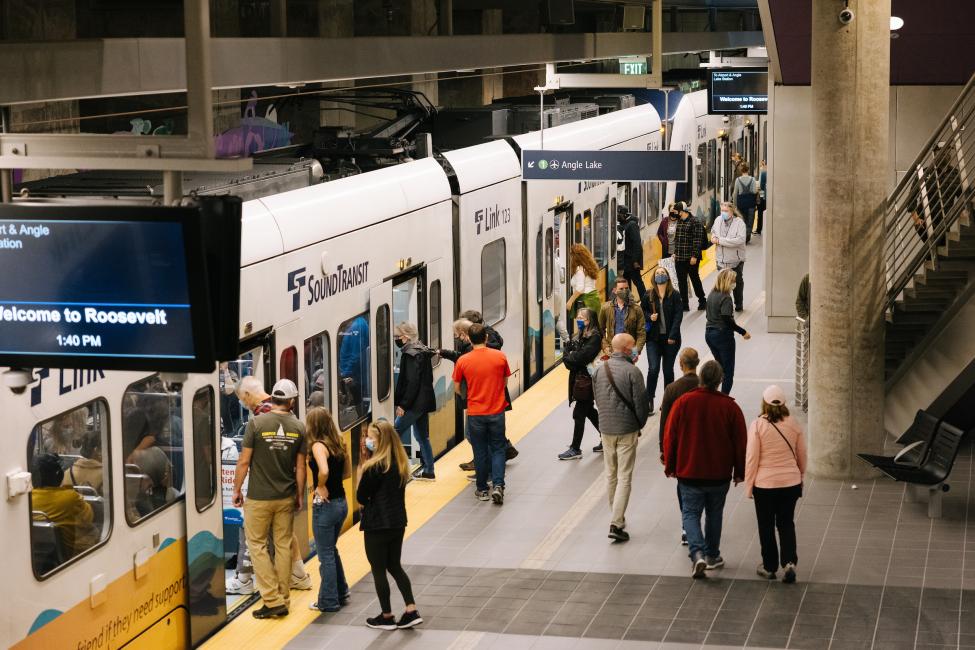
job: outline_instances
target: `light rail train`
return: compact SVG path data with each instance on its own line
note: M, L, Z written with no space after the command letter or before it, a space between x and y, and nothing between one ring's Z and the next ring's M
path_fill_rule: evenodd
M360 436L369 420L392 417L397 358L392 329L402 320L417 324L421 339L434 348L453 346L451 322L462 310L475 309L501 334L512 371L509 392L515 398L560 361L558 330L568 290L567 250L576 241L591 248L600 267L599 290L604 293L615 279L617 253L615 219L617 205L626 205L639 217L648 273L661 254L654 234L662 209L675 198L690 200L697 217L710 220L731 186L730 153L737 150L755 164L763 148L762 121L708 116L703 92L684 96L672 120L669 147L689 153L686 183L522 182L519 151L540 146L538 132L486 143L389 168L247 200L243 207L239 357L206 374L192 375L177 385L161 374L34 368L31 383L21 395L0 388L0 405L8 420L0 445L6 473L33 469L41 455L56 454L60 465L35 473L33 492L6 498L0 511L4 533L0 540L10 601L0 617L0 643L16 648L174 648L195 646L229 620L224 577L226 520L236 515L220 494L233 464L221 467L220 447L239 438L249 415L233 394L235 383L253 373L266 384L287 376L299 386L300 417L311 404L323 404L333 412L357 463ZM544 131L545 149L664 149L666 127L649 103ZM438 410L431 415L431 442L437 455L462 441L450 378L452 363L435 359L434 378ZM310 540L310 512L296 514L296 528L304 551ZM72 501L74 525L65 524L64 505Z

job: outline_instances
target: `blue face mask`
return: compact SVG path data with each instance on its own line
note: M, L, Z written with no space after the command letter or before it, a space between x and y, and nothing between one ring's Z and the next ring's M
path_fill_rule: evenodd
M724 220L726 221L731 219L731 213L726 211L722 211L721 215Z
M655 277L654 275L654 280L657 285L664 285L666 284L668 280L668 276L664 275L656 275Z
M577 319L576 322L576 326L577 330L582 331L586 330L585 329L585 321L581 319Z
M638 357L638 354L635 348L630 351L630 357L633 362L637 362L636 361Z
M365 441L365 446L370 452L374 452L376 447L375 441L371 438L367 438Z

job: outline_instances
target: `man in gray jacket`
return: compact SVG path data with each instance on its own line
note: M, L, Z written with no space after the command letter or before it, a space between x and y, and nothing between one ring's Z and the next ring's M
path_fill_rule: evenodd
M733 268L736 274L736 283L733 296L736 311L740 313L743 309L743 268L746 256L745 248L746 244L746 224L730 202L722 202L721 207L721 213L712 226L711 235L711 241L715 246L715 256L717 269Z
M629 535L625 530L625 513L630 494L638 440L642 428L646 423L649 411L643 374L634 365L635 339L625 332L612 337L612 356L596 370L593 379L593 390L600 417L600 432L602 436L609 502L612 513L609 537L615 541L624 542L629 540Z

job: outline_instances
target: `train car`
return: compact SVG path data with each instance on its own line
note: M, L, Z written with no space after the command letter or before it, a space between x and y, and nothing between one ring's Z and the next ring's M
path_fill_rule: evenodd
M477 309L502 335L513 373L509 388L513 397L560 361L555 327L565 311L567 247L576 241L591 247L601 265L599 290L605 291L616 275L615 211L624 202L639 216L647 248L645 270L652 268L658 248L651 233L661 206L663 183L526 183L520 181L519 151L537 146L537 133L449 152L441 162L431 158L245 201L243 206L239 354L210 373L180 378L153 373L33 369L33 382L20 394L3 388L0 401L10 424L0 446L10 474L34 470L34 491L6 499L0 513L6 531L0 549L8 561L8 583L18 596L3 613L0 640L15 648L183 647L197 644L229 619L222 566L228 535L223 519L234 514L219 488L232 478L233 462L221 468L220 450L240 437L249 415L233 393L237 381L253 373L267 385L284 376L299 386L299 417L313 404L325 404L334 414L356 461L363 426L378 417L392 418L397 359L392 330L401 321L416 323L422 339L433 348L452 346L450 323L464 309ZM657 150L662 144L659 118L651 106L640 106L545 131L545 148ZM437 411L431 417L431 441L437 455L462 440L450 379L452 363L436 361ZM296 527L303 552L309 551L310 513L298 513ZM69 501L77 511L70 527L56 509Z

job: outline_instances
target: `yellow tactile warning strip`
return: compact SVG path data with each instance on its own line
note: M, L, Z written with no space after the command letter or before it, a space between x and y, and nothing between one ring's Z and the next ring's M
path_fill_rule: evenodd
M238 650L255 647L270 649L283 647L317 618L318 614L308 609L308 605L317 597L318 577L318 560L314 557L306 566L306 570L312 575L315 587L312 591L291 591L291 612L288 617L278 620L256 620L246 611L202 646L208 650ZM437 481L431 482L412 482L407 486L406 499L409 523L406 533L407 538L424 524L457 495L472 488L464 472L459 469L458 464L471 458L470 446L463 442L436 462ZM514 409L507 414L506 426L509 439L516 442L533 430L567 397L568 371L560 365L515 401ZM344 533L340 538L338 544L348 582L352 585L369 572L369 565L365 555L362 533L356 527Z

